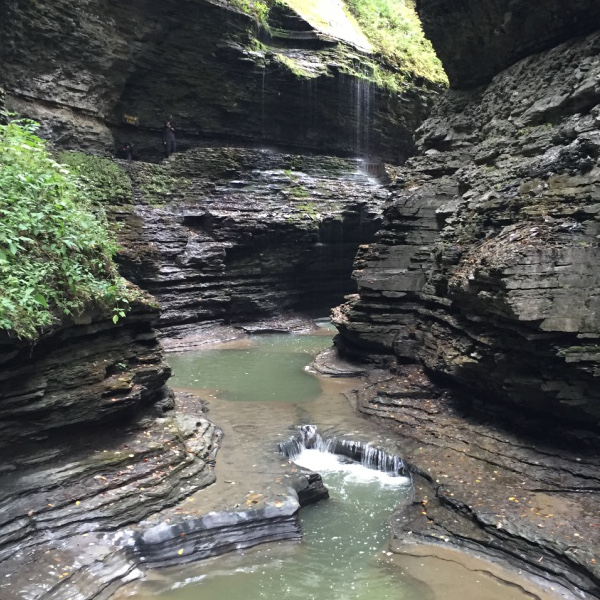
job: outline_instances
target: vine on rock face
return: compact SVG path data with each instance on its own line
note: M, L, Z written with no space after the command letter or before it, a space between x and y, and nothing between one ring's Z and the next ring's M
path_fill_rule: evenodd
M114 322L125 315L126 308L135 293L119 275L112 259L116 249L102 209L94 205L85 188L68 169L53 159L44 141L35 135L37 125L34 121L8 119L6 124L0 126L0 328L17 337L34 340L43 331L67 317L80 315L86 308L112 309Z

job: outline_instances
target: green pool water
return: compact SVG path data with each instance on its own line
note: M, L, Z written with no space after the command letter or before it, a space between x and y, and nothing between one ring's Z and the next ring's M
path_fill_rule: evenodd
M305 539L299 544L275 544L243 554L212 559L201 565L170 571L163 580L150 583L138 593L137 598L158 597L164 600L251 600L284 598L310 600L322 599L347 600L427 600L425 586L402 575L400 571L389 564L387 553L383 550L386 538L386 519L390 511L406 491L405 486L393 487L374 481L363 480L344 472L331 472L324 477L331 494L331 499L303 509L301 519Z
M293 403L312 400L320 394L321 390L318 380L303 369L318 352L331 345L331 337L324 335L268 335L251 338L249 348L211 349L201 352L189 352L169 356L169 362L173 370L173 376L170 382L172 387L198 388L213 388L221 399L242 402L260 402L277 401Z

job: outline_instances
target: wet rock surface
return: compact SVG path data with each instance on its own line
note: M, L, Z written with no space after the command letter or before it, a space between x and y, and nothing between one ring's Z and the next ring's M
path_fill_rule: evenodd
M524 0L487 0L483 2L476 0L417 0L417 6L426 34L432 42L443 63L453 87L464 89L489 82L494 75L525 57L547 49L576 36L589 33L597 29L600 24L600 7L592 0L546 0L543 9Z
M417 366L398 367L395 373L375 370L368 375L365 388L355 391L354 399L360 411L372 417L395 433L404 458L413 474L415 494L414 501L391 516L392 550L402 553L423 544L451 547L506 565L563 597L597 598L600 591L600 573L598 551L600 544L600 504L598 497L600 478L600 461L595 453L570 450L558 446L555 441L516 434L493 423L474 419L460 402L447 393L441 393Z
M175 400L175 409L160 417L150 414L142 415L125 426L116 426L104 432L50 442L36 454L24 454L13 458L15 470L0 476L2 519L0 525L0 594L3 600L22 598L64 600L71 598L108 598L119 586L144 576L145 569L184 563L269 541L300 539L297 512L300 506L328 496L318 475L305 476L294 469L287 475L285 464L280 470L280 478L266 489L254 492L232 487L229 499L216 508L204 502L200 491L215 481L214 466L221 432L206 418L204 402L192 394L178 393Z
M391 426L404 441L407 461L414 465L416 498L411 509L392 518L394 537L402 544L445 544L510 564L564 594L595 599L599 595L598 458L600 423L598 342L600 338L598 260L598 113L600 90L597 86L599 35L595 33L562 43L504 69L507 54L487 63L477 77L496 76L485 88L449 91L418 132L419 153L397 172L382 228L374 243L361 247L354 265L357 293L333 313L339 332L335 343L343 358L392 369L371 375L370 388L355 397L362 411ZM466 87L479 62L453 62L455 82ZM445 10L443 3L421 3L428 11ZM455 4L457 15L467 3Z
M289 8L280 5L273 13L272 35L265 26L225 0L148 1L136 0L125 4L91 0L75 5L67 0L31 2L9 0L0 6L0 59L3 64L0 82L7 90L7 107L42 122L42 134L59 147L112 154L130 141L138 158L157 160L163 156L161 130L167 118L173 121L181 150L221 138L254 144L257 139L266 144L345 154L377 152L395 162L411 154L411 133L426 116L432 92L424 85L407 84L402 103L375 81L374 71L384 68L362 48L321 33Z
M40 336L35 345L5 336L0 339L0 428L1 434L0 451L3 461L2 472L14 470L13 456L21 452L32 453L43 453L45 440L58 436L78 435L83 427L90 431L94 427L123 421L141 410L162 412L173 404L166 383L171 371L164 361L153 326L158 318L158 307L147 298L133 303L128 316L114 324L111 316L95 310Z
M354 290L350 276L353 258L359 245L371 240L380 225L380 214L388 193L377 180L367 174L361 161L321 156L307 156L243 148L209 148L177 154L161 165L138 163L124 165L132 179L135 205L115 208L112 215L123 224L119 237L123 248L119 259L124 275L154 295L163 310L157 327L169 338L188 336L208 325L255 321L300 308L327 313L328 307L342 300L345 293Z

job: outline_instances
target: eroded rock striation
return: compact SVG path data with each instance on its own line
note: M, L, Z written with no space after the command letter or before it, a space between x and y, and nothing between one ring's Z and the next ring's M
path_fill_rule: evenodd
M360 244L371 241L381 222L381 209L389 194L376 179L368 175L360 161L322 156L309 156L240 148L202 148L179 154L160 166L135 162L125 166L132 180L135 204L114 209L113 216L123 222L120 236L123 249L119 258L123 274L154 295L163 309L158 325L162 335L180 336L209 324L246 322L301 308L326 314L328 308L343 299L344 294L354 290L350 276L353 259Z
M132 418L114 421L104 428L69 430L37 442L36 447L14 452L3 463L0 484L0 594L3 599L16 600L25 596L42 600L66 600L70 598L107 599L124 583L143 577L148 568L185 563L270 541L300 539L298 511L301 506L328 497L319 475L286 474L282 485L274 485L266 494L245 494L243 489L232 491L217 510L208 510L198 492L215 481L214 464L222 432L205 417L206 404L193 394L179 393L174 398L174 410L166 412L149 408Z
M565 448L506 430L492 421L484 422L474 418L448 393L440 393L417 365L404 365L394 374L376 370L369 375L366 387L358 392L355 399L361 411L394 428L413 476L415 496L413 502L395 513L390 520L392 531L392 547L397 553L420 556L435 555L437 547L447 546L506 565L561 598L597 598L600 588L600 573L597 551L600 543L598 493L600 478L600 462L596 454Z
M368 389L356 399L361 409L393 427L403 441L415 474L416 496L412 509L393 518L395 538L404 544L447 544L509 563L568 595L596 598L599 592L597 514L600 364L599 186L600 154L599 19L594 3L549 3L544 12L515 2L468 3L421 2L424 23L445 62L454 88L446 94L417 133L418 154L399 169L376 241L360 250L354 265L359 292L335 312L338 348L345 356L392 368L370 377ZM520 31L498 54L496 45L518 26ZM518 6L537 25L526 30L527 19L514 20ZM544 36L531 33L548 18L553 19ZM445 19L465 13L452 30Z
M388 355L401 362L418 361L432 374L471 391L476 402L489 412L495 411L505 420L526 425L529 420L553 419L577 429L599 432L600 404L597 399L599 367L600 309L598 192L600 143L598 78L600 37L597 33L568 42L524 60L500 73L485 89L449 92L419 132L420 155L398 173L394 199L376 243L360 252L354 268L361 295L339 312L340 344L346 352L380 361Z
M79 433L82 428L92 428L124 419L144 409L159 405L165 410L172 405L166 385L171 370L164 361L153 326L158 316L158 308L147 299L133 303L128 317L114 324L110 315L96 310L78 317L77 322L65 323L51 332L42 335L35 344L3 336L0 342L0 357L2 368L0 375L0 412L1 432L0 452L5 460L18 453L17 447L22 446L25 452L35 451L35 445L50 437Z
M452 87L464 89L487 83L498 73L521 59L540 51L546 50L572 38L592 32L597 29L600 22L600 7L587 0L546 0L542 6L536 6L526 0L488 0L482 3L475 0L461 0L454 2L431 0L417 0L417 6L426 34L432 41L448 75Z

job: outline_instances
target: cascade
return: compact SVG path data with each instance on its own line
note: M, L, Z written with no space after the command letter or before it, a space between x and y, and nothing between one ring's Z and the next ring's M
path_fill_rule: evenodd
M331 454L359 463L365 468L380 471L392 477L408 477L409 473L401 457L390 453L364 442L359 441L339 439L335 437L324 439L317 430L316 426L307 424L298 427L298 433L285 442L278 443L278 449L281 454L293 461L298 458L304 450L315 450L324 454Z
M372 94L371 83L366 72L363 77L355 77L352 92L356 123L356 151L357 155L368 154L369 150L369 135L371 124L371 98Z

